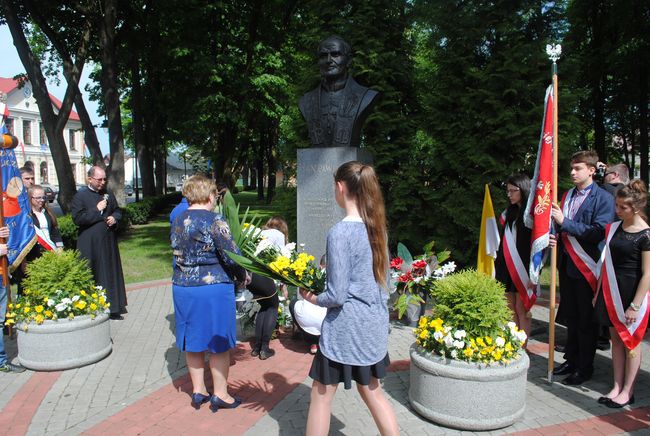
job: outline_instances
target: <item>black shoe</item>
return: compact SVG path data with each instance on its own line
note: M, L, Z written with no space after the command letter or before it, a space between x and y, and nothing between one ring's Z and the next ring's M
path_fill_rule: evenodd
M111 313L109 317L112 320L123 320L124 318L121 314L117 313Z
M576 367L572 364L567 361L566 361L553 370L553 375L566 375L574 373L576 371Z
M633 394L629 399L629 401L625 403L621 404L616 402L611 399L607 399L609 400L603 404L609 408L620 408L624 407L628 405L634 404L635 400Z
M582 373L579 371L575 371L574 373L570 375L562 381L563 384L571 386L578 386L591 379L591 375L587 375Z
M566 348L564 345L558 345L560 344L556 345L555 344L554 350L559 353L564 353Z
M251 356L256 357L258 357L260 354L260 349L258 348L253 348L251 351Z
M611 398L604 396L602 396L598 398L597 402L600 404L605 404L611 400Z
M265 360L275 355L275 351L272 349L268 349L266 350L261 350L259 354L259 358L262 360Z
M597 344L596 348L600 350L605 351L609 350L611 347L611 345L609 341L598 341Z

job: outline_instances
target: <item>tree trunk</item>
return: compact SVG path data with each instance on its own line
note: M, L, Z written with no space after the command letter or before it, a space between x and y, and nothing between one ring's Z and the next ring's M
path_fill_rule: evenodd
M115 196L120 205L125 205L124 180L124 150L123 133L121 123L120 103L119 96L115 36L115 30L117 23L117 0L106 0L103 2L104 8L104 14L101 18L100 23L99 36L102 67L101 72L103 96L108 120L109 146L110 163L108 167L108 188Z
M69 116L72 105L73 93L69 85L58 115L54 113L46 82L41 69L39 60L35 58L25 36L22 24L18 17L12 0L3 0L6 21L22 64L27 72L39 110L49 143L53 162L57 173L57 178L59 185L59 201L62 211L66 214L70 209L70 203L76 191L76 186L70 163L68 152L63 135L63 129Z
M649 173L649 169L648 130L648 75L648 68L640 62L639 69L639 105L640 109L639 114L639 143L640 165L640 178L645 181L648 181Z

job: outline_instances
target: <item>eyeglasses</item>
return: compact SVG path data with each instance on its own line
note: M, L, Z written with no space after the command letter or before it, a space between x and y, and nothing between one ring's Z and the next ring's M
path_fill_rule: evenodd
M90 177L93 179L99 181L105 181L108 180L104 177L105 178L100 178Z
M616 174L616 172L612 172L614 171L610 172L605 172L604 175L605 176L613 174Z

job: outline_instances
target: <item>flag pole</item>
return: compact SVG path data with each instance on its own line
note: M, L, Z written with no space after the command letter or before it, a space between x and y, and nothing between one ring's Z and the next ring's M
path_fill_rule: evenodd
M558 173L557 169L558 161L558 88L557 61L560 57L561 53L561 46L559 45L547 45L546 50L547 54L552 62L553 102L553 167L552 190L553 204L557 204L558 196L557 188L558 184ZM555 335L555 310L556 298L557 276L557 244L551 249L551 276L549 302L549 322L548 379L549 383L553 383L554 357Z

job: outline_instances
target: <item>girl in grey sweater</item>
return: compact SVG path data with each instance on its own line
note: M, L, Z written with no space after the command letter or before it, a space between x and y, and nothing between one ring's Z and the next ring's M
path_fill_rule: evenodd
M356 382L358 391L369 409L381 435L397 435L399 431L394 410L384 395L378 379L384 378L389 361L387 349L388 331L387 285L388 281L388 255L385 210L379 183L373 168L354 160L339 167L335 175L335 194L338 205L346 211L346 217L330 229L327 238L327 285L325 291L318 296L301 289L302 296L309 302L328 308L322 327L319 349L314 359L310 372L313 381L306 435L328 435L331 415L331 403L339 383L343 382L345 389L350 389L352 380Z

